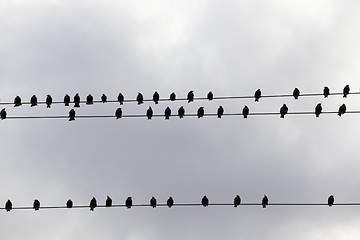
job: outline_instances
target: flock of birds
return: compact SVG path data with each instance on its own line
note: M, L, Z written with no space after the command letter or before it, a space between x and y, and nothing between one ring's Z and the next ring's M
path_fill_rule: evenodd
M286 104L283 104L279 111L281 119L282 117L283 119L288 112L288 108ZM78 92L73 98L74 108L80 107L81 100ZM314 113L318 118L322 112L322 107L321 103L317 103ZM47 95L45 103L47 108L51 108L53 101L51 95ZM159 93L155 91L153 95L152 100L156 105L160 101L160 97ZM146 110L146 115L149 120L154 116L153 110L151 106ZM182 105L177 112L177 116L182 119L185 115L185 110ZM262 95L261 90L257 89L254 94L255 102L258 102ZM189 103L194 101L194 91L189 91L186 98ZM65 106L69 106L71 102L70 96L67 93L64 97L63 102ZM342 104L338 110L338 116L342 116L346 111L346 105ZM345 99L350 92L350 85L346 85L343 89L343 96ZM249 108L245 105L242 110L243 119L248 117L249 113ZM31 107L37 106L38 102L37 98L34 94L30 100ZM69 121L75 120L76 113L74 109L69 110ZM14 100L14 106L17 107L22 105L22 101L20 97L16 96ZM168 106L164 112L165 119L169 119L172 114L171 110ZM144 98L142 94L138 93L136 100L139 105L144 103ZM94 103L94 98L90 93L86 99L86 104L90 105ZM298 88L294 88L292 96L297 100L300 95L300 91ZM224 108L220 105L217 111L217 117L221 118L224 113ZM200 107L197 111L197 117L200 118L204 116L204 107ZM118 108L115 112L116 119L122 118L122 108ZM2 120L7 118L7 114L6 110L4 107L0 112L0 116ZM324 87L323 91L323 95L326 99L330 94L330 90L328 87ZM117 100L121 106L125 100L123 94L119 93ZM207 95L207 99L210 101L214 99L214 94L210 91ZM176 95L173 91L170 95L169 101L176 101ZM101 97L101 102L104 103L108 102L107 97L104 93Z

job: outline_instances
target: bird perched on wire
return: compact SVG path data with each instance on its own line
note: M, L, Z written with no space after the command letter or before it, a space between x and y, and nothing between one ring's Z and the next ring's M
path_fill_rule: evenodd
M331 194L328 198L328 203L329 207L333 205L334 203L334 196L332 195Z
M293 96L295 99L299 99L298 98L300 94L300 90L297 88L296 87L293 91Z
M204 116L204 107L200 107L197 112L197 117L200 118Z
M222 106L219 106L218 111L217 109L217 114L218 118L221 118L224 113L224 110Z
M207 207L209 205L209 201L206 195L202 198L201 204L205 207Z
M39 210L40 208L40 204L39 200L35 199L33 203L33 209L35 209L35 211Z
M288 106L287 108L286 104L282 104L284 105L280 108L280 118L284 118L284 117L288 112Z
M102 103L108 102L107 101L107 97L104 93L101 97L101 99Z
M262 204L263 208L267 208L266 207L268 204L268 198L265 194L262 200Z
M150 105L149 107L146 114L149 121L151 119L153 115L153 111Z
M245 105L242 111L243 118L247 118L247 117L249 113L249 108Z
M6 108L3 108L0 113L0 116L2 120L5 119L6 119L7 113L5 109Z
M143 96L139 91L136 99L138 103L138 105L142 104L143 102Z
M327 98L328 97L330 93L330 90L326 85L323 90L324 99L325 98Z
M237 196L234 198L234 207L236 207L241 204L241 199L239 195L235 195Z
M36 95L33 95L30 100L31 106L31 107L36 106L37 106L37 99Z
M170 118L171 114L171 109L168 107L167 107L164 112L165 118L167 120Z
M258 102L261 96L261 90L259 89L257 90L256 91L254 95L255 99L255 102Z
M93 104L93 97L90 93L87 97L86 104L89 105Z
M350 89L349 85L346 85L343 90L343 97L346 98L348 97L346 96L350 93Z
M194 94L192 89L191 91L189 91L188 95L187 93L187 97L188 103L195 101L194 100Z
M18 96L16 96L14 100L14 107L21 106L22 105L21 100L22 99Z
M5 204L5 208L7 212L11 211L12 209L12 202L8 199L6 203Z
M74 97L74 107L80 107L80 97L78 93L76 93L76 95Z
M178 115L180 119L184 117L185 113L185 110L183 106L181 106L178 110Z
M122 109L120 108L118 108L115 113L116 119L118 119L122 117Z
M47 108L51 108L52 100L53 102L51 95L48 94L46 98L46 102Z
M345 114L346 110L346 106L347 105L343 104L339 107L338 114L338 116L343 116L341 115Z
M120 93L118 94L118 98L117 98L119 103L121 104L119 105L122 105L124 101L124 97L122 93Z
M319 102L315 108L315 113L316 117L320 117L318 116L322 113L322 109L321 102L320 104Z
M159 104L158 103L160 97L157 91L155 91L155 93L153 95L153 100L155 104Z
M173 91L170 95L170 101L175 101L176 99L176 95Z
M94 211L94 210L97 206L97 201L95 197L93 197L90 202L89 207L90 207L90 211Z
M108 196L107 195L106 204L105 203L106 207L111 207L112 205L112 199Z
M171 195L167 201L167 205L170 209L173 205L174 203L173 197L172 199Z
M72 208L73 207L73 203L71 199L69 199L66 204L67 209L68 208Z
M155 208L157 204L157 199L156 201L155 197L152 197L150 200L150 206L154 208Z
M70 101L70 97L67 93L64 97L64 104L65 106L69 106L71 99Z
M128 210L129 209L132 207L132 197L128 197L125 202L125 204Z
M75 110L73 109L72 108L69 112L69 121L71 121L75 120Z
M213 93L211 91L207 94L207 98L209 101L213 100Z

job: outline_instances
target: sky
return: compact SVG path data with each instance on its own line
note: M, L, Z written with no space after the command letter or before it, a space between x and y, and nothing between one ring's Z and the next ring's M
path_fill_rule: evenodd
M360 2L355 0L335 1L227 0L166 1L65 0L0 0L0 102L12 102L17 94L26 102L35 94L42 102L49 93L55 101L61 101L66 93L72 97L78 92L82 99L91 93L97 101L104 92L113 101L120 92L128 99L134 99L140 91L148 100L156 90L165 99L174 91L180 99L193 89L195 97L205 97L210 90L217 96L235 96L252 95L259 87L264 95L291 94L295 86L303 93L321 93L325 85L333 92L339 92L349 83L352 92L359 91L360 34L358 30ZM171 195L176 203L199 203L205 194L212 203L231 203L238 193L244 203L260 203L264 193L272 203L326 203L330 194L335 195L335 203L360 202L360 188L358 152L359 118L358 114L346 114L341 117L328 113L317 118L313 115L287 115L283 120L276 116L234 116L195 118L142 118L106 118L78 119L70 122L66 119L6 119L0 122L1 144L0 204L10 198L14 206L30 206L38 198L43 206L62 206L70 197L76 205L87 205L93 196L103 205L108 194L115 204L123 204L128 196L132 196L135 204L147 204L153 195L162 204ZM360 215L353 206L270 206L264 209L260 206L208 206L210 207L136 208L97 208L91 213L89 209L17 210L0 212L1 238L6 239L174 239L227 239L231 238L254 239L360 239ZM174 112L183 105L187 113L194 113L201 105L207 113L215 113L220 104L229 113L240 112L245 104L253 112L277 112L284 102L291 112L312 110L321 102L324 111L336 111L344 102L349 110L360 110L358 95L351 95L345 99L340 96L287 98L262 98L257 103L252 99L219 100L209 101L199 100L189 103L183 101L121 105L124 114L144 114L150 105L156 114L162 114L168 105ZM71 107L55 103L49 110L43 105L31 108L27 104L16 108L6 104L7 116L44 116L67 115ZM75 111L77 115L112 115L120 105L115 103L83 105Z

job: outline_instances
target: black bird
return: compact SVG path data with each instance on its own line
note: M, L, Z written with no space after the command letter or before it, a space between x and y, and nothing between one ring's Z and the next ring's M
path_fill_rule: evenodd
M346 85L343 90L343 97L346 98L347 98L348 93L349 95L350 89L349 85Z
M157 91L155 91L155 93L153 95L153 101L156 103L154 104L158 104L159 99L160 97Z
M5 202L5 208L7 212L11 211L12 209L12 202L10 200L7 200L6 204Z
M107 195L106 203L106 207L111 207L112 205L112 199L108 196Z
M333 205L334 203L334 196L332 195L331 194L328 198L328 203L329 207Z
M74 107L80 107L80 97L78 93L76 93L76 95L74 97Z
M224 113L224 110L222 106L219 106L218 111L217 109L217 114L218 118L221 118Z
M150 201L150 206L154 208L155 208L157 204L157 201L153 196Z
M280 116L281 114L280 118L284 118L284 117L288 112L288 106L287 108L286 104L282 104L284 105L280 108Z
M338 116L340 116L344 114L345 114L346 110L346 106L347 105L343 104L339 107L338 114Z
M71 99L70 101L70 97L67 93L64 97L64 102L65 106L69 106Z
M194 98L194 94L192 89L187 95L187 97L188 103L193 102Z
M207 197L206 198L206 194L202 199L201 204L205 207L207 207L209 205L209 201Z
M115 113L116 119L118 119L122 117L122 109L120 108L118 108Z
M36 95L34 95L31 97L30 104L31 102L31 107L36 106L37 106L37 99Z
M0 113L0 116L2 120L5 119L6 119L7 114L5 108L3 108Z
M170 209L173 205L174 203L173 197L172 199L171 195L167 201L167 205Z
M67 209L68 208L72 208L73 207L73 203L71 199L69 199L66 204Z
M295 88L293 91L293 95L295 99L299 99L298 98L300 94L300 92L298 88Z
M130 197L128 197L125 202L126 207L129 209L132 207L132 198Z
M241 199L239 195L235 195L237 196L234 198L234 207L236 207L241 204Z
M170 95L170 101L175 101L176 99L176 95L173 91Z
M40 206L40 204L39 200L35 199L33 203L33 207L35 210L35 211L39 210Z
M104 93L101 97L101 99L102 103L108 102L107 101L107 97Z
M71 121L75 120L75 110L73 109L72 108L69 112L69 121Z
M97 201L95 197L93 197L90 202L89 208L90 206L90 211L94 211L94 210L97 206Z
M326 85L323 90L324 99L325 98L327 98L328 97L330 93L330 90Z
M18 96L16 96L14 100L14 107L21 106L22 105L21 100L22 99Z
M263 208L267 208L266 207L268 204L268 199L266 195L265 194L262 200L262 204Z
M183 106L181 106L178 110L178 114L179 118L183 118L185 114L185 110Z
M200 107L197 112L198 119L199 118L200 118L204 116L204 108L202 107Z
M143 102L143 95L139 92L136 99L138 103L138 105L142 104Z
M247 117L249 113L249 108L245 105L242 111L243 117L243 118L247 118Z
M120 94L119 92L118 97L118 101L120 104L121 105L122 105L124 101L124 97L121 92Z
M213 100L213 93L211 91L207 94L207 98L209 101Z
M150 105L147 111L147 114L146 114L149 121L151 119L153 115L153 111Z
M168 120L171 115L171 110L168 106L165 110L164 115L165 115L165 119L167 119Z
M318 116L322 113L322 109L321 102L320 104L319 102L315 108L315 113L316 117L320 117Z
M52 100L51 94L50 96L48 93L46 100L46 102L47 108L51 108Z
M93 104L93 97L90 93L87 97L86 104L90 105Z
M254 95L256 103L257 101L258 103L260 96L261 98L261 90L259 89L257 90L256 91Z

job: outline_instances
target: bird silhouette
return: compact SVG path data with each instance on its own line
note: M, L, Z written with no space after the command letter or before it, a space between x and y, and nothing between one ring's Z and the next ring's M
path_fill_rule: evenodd
M234 207L236 207L241 204L241 199L239 195L235 195L237 196L234 198Z
M10 200L7 200L6 204L5 202L5 208L7 212L11 211L12 209L12 202Z
M284 118L284 117L288 112L288 106L287 108L286 104L282 104L284 105L280 108L280 116L281 114L280 118Z
M331 194L328 198L328 203L329 207L333 205L334 203L334 196L332 195Z
M213 100L213 93L211 91L207 94L207 98L209 101Z
M48 94L46 98L46 102L47 108L51 108L52 100L52 99L51 95Z
M97 201L95 197L93 197L90 202L89 207L90 207L90 211L94 211L94 210L97 206Z
M69 112L69 121L71 121L75 120L75 110L73 109L72 108Z
M173 91L170 95L170 101L175 101L176 99L176 95Z
M268 198L265 194L262 200L262 204L263 208L267 208L266 207L268 204Z
M346 98L347 98L348 93L349 95L350 89L349 85L346 85L343 90L343 97Z
M224 110L222 106L219 106L218 111L217 109L217 114L218 118L221 118L224 113Z
M14 100L14 107L21 106L22 105L21 100L22 99L18 96L16 96Z
M320 104L319 102L315 108L315 113L316 117L320 117L318 116L322 113L322 109L321 102Z
M93 104L93 97L90 93L87 97L86 104L89 105Z
M150 206L154 208L155 208L157 204L157 201L153 196L150 201Z
M37 106L37 99L36 95L33 95L30 100L31 106L31 107L36 106Z
M70 97L67 93L64 97L64 104L65 106L69 106L71 99L70 101Z
M125 204L128 210L129 209L132 207L132 197L128 197L125 202Z
M201 204L205 207L207 207L209 205L209 201L207 197L206 198L206 194L202 199Z
M102 103L108 102L107 101L107 97L104 93L101 97L101 99Z
M138 105L142 104L143 102L143 96L139 91L136 99L138 103Z
M157 91L155 91L155 93L153 95L153 100L155 104L159 104L158 103L160 97Z
M325 98L327 98L328 97L330 93L330 90L326 85L323 90L324 99Z
M107 195L106 203L106 207L111 207L112 205L112 199L108 196Z
M165 110L164 115L165 115L165 119L169 120L168 119L170 118L171 114L171 110L168 106Z
M261 90L259 89L257 90L256 91L254 95L255 99L255 102L258 102L261 96Z
M122 117L122 109L120 108L118 108L115 113L116 119L118 119Z
M80 97L78 93L76 93L76 95L74 97L74 107L80 107Z
M119 93L118 96L118 101L120 104L121 105L122 105L124 101L124 97L122 93Z
M150 105L149 107L146 114L149 121L151 119L153 115L153 111Z
M300 92L298 88L295 88L293 91L293 96L295 99L299 99L298 98L300 94Z
M170 209L173 205L174 203L173 197L172 199L171 195L167 201L167 205Z
M35 210L36 211L40 209L40 204L39 200L35 199L33 203L33 207Z
M6 108L3 108L0 113L0 116L2 120L5 119L6 119L7 113L5 109Z
M68 208L72 208L73 207L73 203L71 199L69 199L66 204L67 209Z
M188 103L195 101L194 100L194 94L192 89L191 91L189 91L188 95L187 93L187 97Z
M242 111L243 117L243 118L247 118L247 117L249 113L249 108L245 105Z
M345 114L346 110L346 106L347 105L343 104L339 107L338 114L338 116L343 116L341 115Z
M184 117L185 113L185 110L183 106L181 106L178 110L178 115L180 119Z
M204 107L200 107L197 112L197 117L200 118L204 116Z

